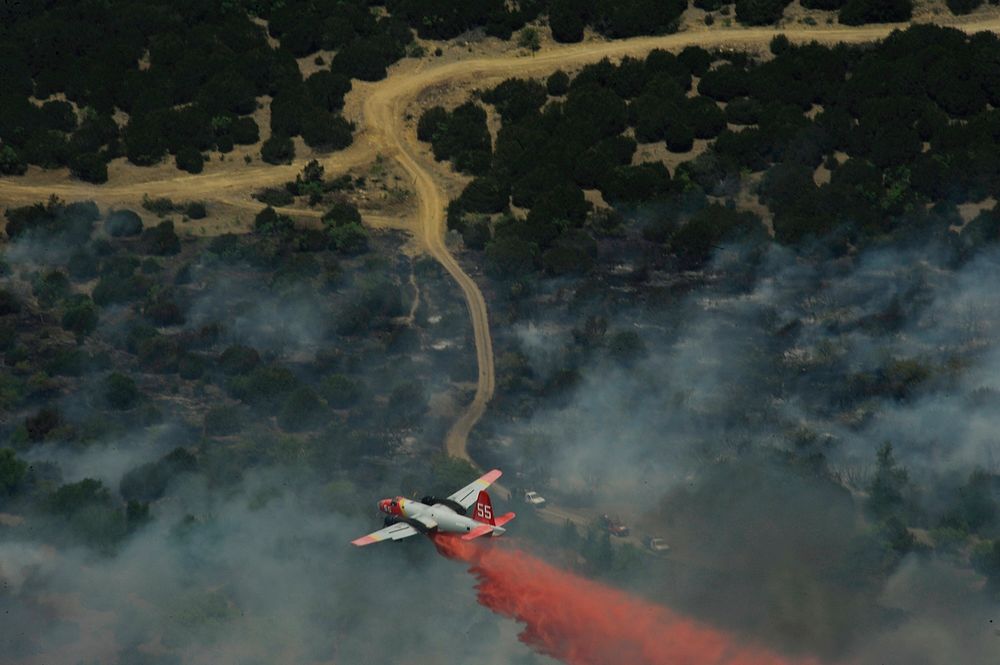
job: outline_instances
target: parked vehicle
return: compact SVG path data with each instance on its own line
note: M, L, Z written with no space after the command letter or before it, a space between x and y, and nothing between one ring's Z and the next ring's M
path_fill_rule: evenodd
M534 491L526 491L524 494L524 502L537 508L545 505L546 499Z
M612 535L623 538L628 536L630 532L629 528L617 518L613 518L607 514L603 514L601 517L601 522L604 528Z
M670 550L670 547L662 538L650 536L646 539L645 543L648 549L653 552L664 552Z

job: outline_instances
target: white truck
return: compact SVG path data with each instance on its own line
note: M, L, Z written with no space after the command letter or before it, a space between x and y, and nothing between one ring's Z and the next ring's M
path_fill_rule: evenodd
M533 506L539 508L545 505L546 499L538 494L536 491L525 491L523 498L525 503Z

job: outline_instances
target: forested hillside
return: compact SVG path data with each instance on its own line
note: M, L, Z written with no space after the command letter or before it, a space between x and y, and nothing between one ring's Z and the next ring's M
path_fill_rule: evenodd
M0 175L22 175L29 163L46 168L68 166L75 177L98 184L107 180L107 162L122 155L135 165L146 166L171 156L179 169L200 173L207 151L232 152L234 145L252 145L267 137L259 152L264 161L283 164L295 156L291 137L301 136L307 145L320 151L342 149L351 143L352 126L339 115L353 79L372 81L385 77L387 67L408 54L423 55L413 38L444 40L474 29L505 40L531 21L547 20L553 38L560 42L580 42L587 26L609 39L672 32L688 6L685 1L525 0L515 3L491 0L464 3L393 0L377 5L359 0L183 2L113 0L51 6L44 2L7 4L0 13ZM907 20L913 7L908 0L895 2L807 0L805 7L840 10L839 21L848 24ZM780 18L788 0L741 0L734 5L695 0L695 7L722 11L747 24L772 24ZM328 60L317 54L314 73L304 76L296 60L322 51L334 53ZM261 129L252 116L260 104L269 107L270 127ZM979 2L952 2L955 12L972 11ZM674 131L673 144L682 146L686 138Z
M992 32L968 36L956 30L923 26L895 33L876 47L793 46L780 36L771 45L774 57L760 62L740 53L711 53L693 46L676 55L655 50L645 58L588 66L572 79L558 72L545 81L509 80L454 109L431 108L419 120L418 137L430 141L436 158L451 160L457 170L476 176L449 208L449 227L462 233L468 247L485 250L484 265L495 276L519 278L541 268L551 274L585 271L596 255L595 239L618 233L624 220L643 218L645 238L661 244L683 267L700 267L722 241L767 236L758 212L734 209L742 191L757 196L768 212L776 241L809 248L816 240L837 251L898 238L940 238L952 247L957 259L998 238L997 213L985 211L957 234L948 230L961 222L954 205L1000 195L1000 44ZM636 160L637 148L657 145L680 158L673 172L657 159ZM493 105L503 122L494 146L491 141L482 104ZM584 191L596 191L610 207L592 205Z

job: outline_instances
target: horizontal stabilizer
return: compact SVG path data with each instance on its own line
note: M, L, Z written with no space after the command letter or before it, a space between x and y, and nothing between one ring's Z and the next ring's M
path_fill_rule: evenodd
M495 525L498 527L502 526L510 521L515 518L516 514L513 512L509 512L495 519Z
M490 533L495 529L491 524L484 524L461 536L461 540L471 540Z

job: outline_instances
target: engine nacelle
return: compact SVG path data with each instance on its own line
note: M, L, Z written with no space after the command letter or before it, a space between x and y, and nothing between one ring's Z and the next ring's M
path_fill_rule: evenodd
M392 515L384 517L384 527L392 526L392 525L396 524L402 520L402 518L395 516L390 516Z
M446 506L450 508L459 515L466 515L466 509L460 504L453 500L445 498L439 498L431 496L425 496L421 499L421 503L431 506L438 504Z

